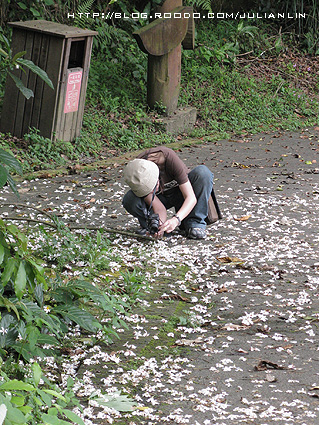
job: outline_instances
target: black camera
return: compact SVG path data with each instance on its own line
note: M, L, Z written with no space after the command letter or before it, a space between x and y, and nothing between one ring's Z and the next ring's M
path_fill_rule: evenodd
M147 227L150 234L153 235L157 233L158 233L159 229L160 220L158 214L152 213L154 214L149 214L147 220Z

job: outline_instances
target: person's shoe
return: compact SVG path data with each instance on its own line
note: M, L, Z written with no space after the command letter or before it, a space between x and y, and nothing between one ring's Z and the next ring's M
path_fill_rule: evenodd
M204 228L188 228L186 231L186 237L190 239L205 239L206 237L206 232Z
M141 236L146 236L147 234L147 229L145 228L140 227L142 228L138 229L135 233Z

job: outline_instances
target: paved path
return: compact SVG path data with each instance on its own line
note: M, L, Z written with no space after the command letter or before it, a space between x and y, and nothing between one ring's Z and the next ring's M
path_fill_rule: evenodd
M86 410L86 424L112 423L127 424L185 424L196 425L253 424L257 425L282 424L315 425L319 423L319 258L318 254L319 234L319 129L312 128L301 133L270 133L182 148L179 154L190 167L204 163L214 171L216 193L224 219L209 227L207 240L200 242L186 240L180 234L159 243L146 243L120 237L114 241L114 250L123 256L128 268L144 270L150 288L130 319L132 331L124 331L121 340L108 348L97 347L89 353L74 356L72 360L81 364L79 374L86 379L87 386L81 389L83 395L98 387L110 393L115 388L124 389L136 399L140 408L127 416L108 411L98 415L95 410ZM121 179L122 166L121 164L97 172L22 183L20 189L22 202L60 212L63 220L133 229L137 223L122 210L121 201L125 188ZM1 197L6 203L14 198L5 190ZM7 210L9 214L21 212L12 208Z

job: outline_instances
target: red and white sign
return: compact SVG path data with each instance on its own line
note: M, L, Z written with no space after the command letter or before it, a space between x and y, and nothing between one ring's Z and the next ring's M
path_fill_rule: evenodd
M68 76L67 87L65 101L64 109L64 113L74 112L78 110L79 99L80 95L82 75L82 70L74 72L70 72Z

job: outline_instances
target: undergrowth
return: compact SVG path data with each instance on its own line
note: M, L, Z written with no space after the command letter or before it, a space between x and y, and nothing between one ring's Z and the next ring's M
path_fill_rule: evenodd
M317 68L297 69L295 63L297 58L301 63L306 57L309 62L310 57L294 47L292 33L284 33L264 21L209 21L196 22L197 29L196 47L194 51L182 51L182 79L180 99L180 106L192 105L198 109L198 119L193 131L187 135L177 136L184 139L202 137L216 140L230 137L234 134L254 133L271 129L295 130L316 124L319 110L318 96L319 82ZM86 161L102 159L114 154L173 142L177 138L162 131L160 110L151 112L146 107L147 56L141 52L131 34L137 24L128 30L120 29L103 33L103 26L100 22L100 31L92 57L83 125L81 136L72 142L53 142L40 136L34 128L21 140L0 133L0 146L16 155L26 172L63 166L71 162Z

